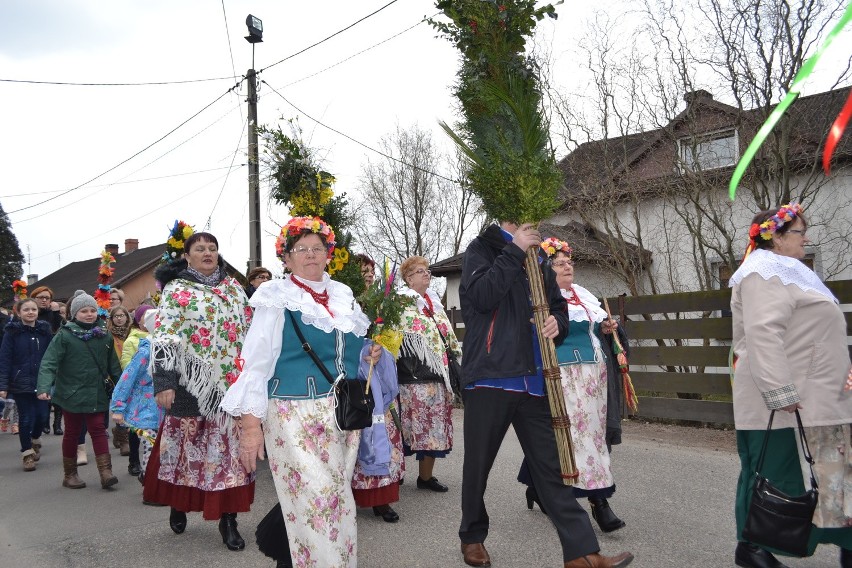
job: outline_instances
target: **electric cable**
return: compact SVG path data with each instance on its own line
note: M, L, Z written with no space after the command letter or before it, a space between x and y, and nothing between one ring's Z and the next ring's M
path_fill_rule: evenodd
M79 189L100 178L141 154L160 142L209 108L239 86L239 82L208 104L165 134L150 144L119 163L81 184L65 191L57 195L46 199L37 203L8 212L7 214L11 214L30 209L38 206L68 194Z
M461 184L459 180L449 178L443 175L413 164L408 163L393 156L376 149L312 117L296 106L270 85L263 80L261 82L265 84L283 100L295 110L317 124L379 155L406 166L456 184Z
M205 225L207 231L210 229L211 220L220 199L227 183L231 170L230 168L226 175L221 188L213 205ZM240 136L237 144L231 159L231 168L233 168L233 164L240 149L247 122L247 118L246 118L240 130Z
M170 81L136 82L112 83L96 82L98 83L75 82L46 81L0 78L0 82L26 84L50 85L63 86L81 86L104 87L143 86L153 86L174 85L237 79L241 77L235 74L234 76L229 76L199 79L180 80Z
M103 232L92 236L86 239L64 247L32 258L31 260L37 260L57 253L79 245L88 242L104 235L112 231L129 227L134 223L159 211L201 190L227 176L229 174L225 174L190 191L173 200L147 212L129 221L123 221L121 224L106 230Z
M291 86L316 76L331 69L386 43L410 31L425 22L430 18L425 17L413 25L389 37L339 61L312 74L291 82L278 88L281 89ZM434 17L442 12L438 12L431 17Z
M323 43L348 30L371 17L377 14L398 1L399 0L392 0L373 12L361 18L353 23L314 43L280 60L257 71L258 75L264 71L279 64L295 57Z
M147 178L142 178L133 180L121 181L117 181L106 184L91 185L90 188L98 188L109 187L115 185L120 185L138 183L191 175L224 169L228 169L229 166L222 166L222 167L171 174ZM2 195L0 199L53 193L57 193L64 190L53 190L44 192L32 192L16 194ZM245 167L247 164L243 163L235 166L231 166L233 168Z
M228 41L228 45L233 76L237 77L233 55L232 46L225 8L224 0L221 0L221 3L226 35ZM240 109L240 115L242 121L243 119L242 106ZM239 97L238 93L237 95L238 99Z

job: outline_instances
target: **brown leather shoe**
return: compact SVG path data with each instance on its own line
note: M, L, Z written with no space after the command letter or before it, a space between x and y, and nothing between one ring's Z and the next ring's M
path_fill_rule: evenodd
M612 557L603 556L598 553L591 554L586 556L569 561L564 563L564 568L621 568L630 564L635 557L629 552L624 552Z
M489 567L491 566L489 554L482 543L461 543L461 551L463 555L464 562L470 566L481 567Z

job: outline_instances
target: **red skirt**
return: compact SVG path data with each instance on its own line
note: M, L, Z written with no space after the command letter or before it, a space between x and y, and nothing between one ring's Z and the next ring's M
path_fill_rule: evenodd
M353 493L357 507L372 507L391 504L399 501L399 483L395 482L385 486L371 489L353 489Z
M202 490L196 487L174 484L159 478L160 464L160 446L161 438L165 429L160 427L144 476L143 497L145 501L160 503L184 512L202 512L204 520L219 520L224 513L237 513L248 512L254 499L255 485L254 481L242 486L213 491Z

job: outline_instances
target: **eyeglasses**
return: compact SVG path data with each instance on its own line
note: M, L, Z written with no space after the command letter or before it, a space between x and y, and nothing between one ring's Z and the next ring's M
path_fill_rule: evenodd
M553 261L555 262L551 262L551 266L555 268L562 268L573 264L569 261Z
M327 249L324 247L308 247L300 246L291 250L291 253L298 255L304 255L308 253L311 253L315 255L320 255L325 253Z
M45 296L46 295L41 295L34 298L37 300L51 300L51 298L49 295Z
M431 270L422 268L417 270L410 273L411 276L420 275L431 275Z
M262 274L257 276L253 279L260 280L270 280L271 278L271 277L265 274Z
M791 233L795 233L801 235L803 238L806 234L806 230L802 230L790 229L786 232Z

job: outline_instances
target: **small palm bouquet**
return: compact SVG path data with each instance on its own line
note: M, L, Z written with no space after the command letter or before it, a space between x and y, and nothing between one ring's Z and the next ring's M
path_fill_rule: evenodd
M382 274L359 298L359 302L364 312L372 322L368 334L373 341L385 348L396 358L399 354L402 343L403 335L400 328L403 313L406 307L414 303L414 298L399 293L395 283L397 273L396 264L391 268L387 259L385 259ZM368 378L367 385L368 392L372 368L372 364Z

